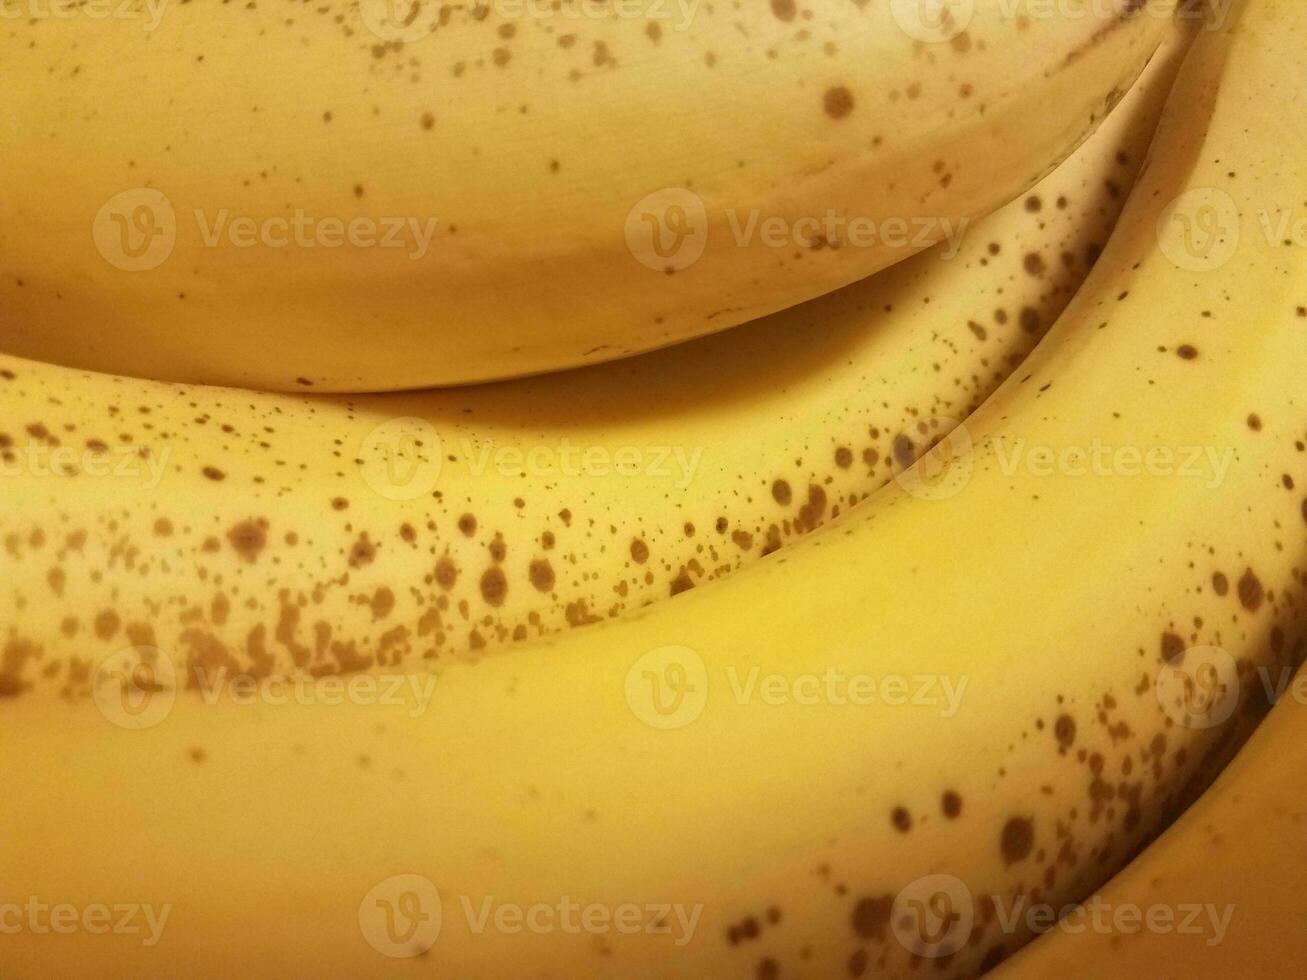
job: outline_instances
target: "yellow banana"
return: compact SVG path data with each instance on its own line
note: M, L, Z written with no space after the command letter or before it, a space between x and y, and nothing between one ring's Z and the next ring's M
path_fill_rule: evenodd
M1034 355L957 434L894 484L774 557L673 601L520 651L426 674L374 672L288 684L257 668L244 677L145 648L80 661L72 686L64 657L35 660L15 635L5 661L32 685L6 700L0 819L15 847L0 849L0 880L25 908L1 955L16 975L402 976L631 978L909 976L928 969L969 976L1015 950L1033 930L1011 916L1017 898L1060 904L1087 896L1212 777L1256 719L1232 681L1259 666L1291 666L1302 641L1307 412L1299 377L1307 352L1306 242L1265 232L1292 224L1307 178L1307 148L1283 135L1305 104L1293 72L1307 32L1307 13L1296 0L1248 0L1220 31L1201 36L1183 70L1139 185L1091 278ZM148 578L127 548L105 575ZM101 907L128 906L119 931L99 931ZM49 532L51 552L78 545Z
M1258 674L1251 682L1277 701L1271 713L1205 795L1136 860L1083 905L1067 912L1057 925L996 973L995 980L1016 980L1069 974L1091 980L1130 976L1180 976L1198 978L1293 976L1299 969L1300 951L1307 932L1296 899L1307 865L1301 827L1307 816L1307 759L1301 749L1307 730L1307 689L1301 672L1294 678L1287 668Z
M267 655L316 669L472 652L605 619L729 573L823 523L875 490L970 411L1016 368L1083 281L1140 167L1189 34L1180 23L1137 86L1089 141L1026 198L967 229L964 237L847 289L739 331L580 373L470 389L332 399L171 386L1 358L14 380L0 386L0 490L9 505L0 533L14 536L13 565L0 580L0 615L53 656L64 643L116 651L127 632L199 658L244 657L253 637L264 637ZM38 528L50 538L77 536L81 547L61 558L29 543ZM126 582L108 570L127 552L141 573ZM314 637L353 638L344 648Z
M285 391L375 391L484 380L595 363L726 328L851 283L954 233L960 223L1011 200L1066 156L1128 86L1166 31L1176 0L1118 0L1065 11L1009 0L950 0L940 21L905 3L775 0L746 9L692 0L510 0L447 6L416 0L352 0L337 7L154 0L0 0L0 188L0 304L8 353L115 373Z

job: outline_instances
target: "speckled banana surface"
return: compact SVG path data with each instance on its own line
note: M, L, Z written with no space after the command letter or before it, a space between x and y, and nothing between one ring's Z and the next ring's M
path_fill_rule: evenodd
M1289 977L1301 971L1301 952L1307 933L1299 897L1307 864L1303 827L1307 817L1307 678L1286 669L1262 673L1251 682L1277 705L1206 794L1122 873L1062 920L995 974L995 980L1018 980L1066 975L1095 980L1132 976L1245 977Z
M951 0L947 3L766 0L746 5L695 0L488 0L467 5L410 0L227 3L216 0L0 0L0 269L0 304L8 353L134 376L285 391L376 391L478 381L595 363L716 331L842 287L954 234L960 223L1011 201L1067 155L1124 92L1166 31L1176 0L1107 0L1065 8L1023 0Z
M0 822L23 847L0 849L0 880L21 905L2 951L9 972L88 976L218 976L744 978L971 975L1017 949L1032 933L1015 903L1021 898L1058 904L1088 896L1209 780L1247 734L1261 706L1237 680L1260 667L1291 666L1302 655L1307 411L1300 370L1307 355L1307 245L1278 230L1302 205L1307 149L1284 134L1305 107L1296 65L1307 14L1290 0L1252 0L1195 43L1134 196L1093 274L1040 348L965 426L895 483L779 554L689 594L602 626L427 674L391 668L294 684L260 672L184 669L165 650L129 649L90 672L88 698L38 681L5 701ZM117 932L91 932L87 911L121 902L133 914ZM40 932L57 904L67 935ZM115 575L129 582L135 556L126 550Z
M585 372L475 388L344 400L169 386L0 357L0 448L1 538L0 619L36 652L10 684L26 684L37 661L65 665L48 679L67 683L73 662L109 656L130 639L158 645L189 661L275 664L320 672L462 655L607 619L728 574L830 519L893 478L1014 371L1086 278L1142 162L1191 31L1179 21L1144 76L1092 138L1029 195L970 228L961 238L845 290L748 328Z

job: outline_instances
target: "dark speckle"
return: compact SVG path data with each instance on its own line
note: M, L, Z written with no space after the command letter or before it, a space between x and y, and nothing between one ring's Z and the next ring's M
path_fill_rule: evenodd
M943 793L941 800L941 810L945 817L951 819L955 819L960 815L962 808L962 800L960 796L957 792L951 790Z
M1034 829L1030 818L1014 817L1008 820L1002 830L1000 838L1000 850L1005 863L1010 864L1018 863L1028 857L1033 847L1034 837Z
M858 936L864 939L882 939L890 919L893 903L893 896L885 895L877 898L862 898L853 909L851 920L853 929Z
M891 813L891 822L896 829L901 832L906 833L911 829L912 823L912 819L909 812L905 807L900 806L893 809Z
M999 965L1005 957L1005 950L1004 946L1000 944L990 949L983 958L979 966L979 970L983 973L993 969Z
M508 587L504 571L496 565L489 568L483 573L480 583L480 592L486 603L494 607L499 607L504 602Z
M1238 585L1238 593L1241 604L1250 612L1256 613L1262 605L1265 595L1264 589L1261 582L1252 570L1248 569L1240 579Z
M823 103L825 113L833 119L844 119L852 112L854 105L853 95L847 87L837 86L829 89L825 92Z
M232 547L245 561L252 562L256 561L266 544L266 522L253 520L245 520L235 525L228 531L227 538Z
M532 560L529 571L529 577L534 587L541 592L551 592L555 583L555 574L549 561L544 559Z
M1060 749L1064 751L1074 745L1076 734L1076 722L1069 714L1064 713L1057 718L1054 724L1054 734Z
M1182 662L1186 647L1184 640L1176 634L1171 632L1164 632L1161 638L1161 655L1165 663L1176 665Z

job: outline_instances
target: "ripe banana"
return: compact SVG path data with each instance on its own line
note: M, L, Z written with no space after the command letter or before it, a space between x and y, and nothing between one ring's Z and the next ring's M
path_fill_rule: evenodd
M13 542L0 588L0 615L53 656L92 643L108 654L122 646L124 632L196 658L241 657L252 642L320 671L358 664L463 654L612 617L729 573L827 521L885 483L983 400L1019 365L1084 280L1142 163L1190 32L1178 21L1145 74L1094 136L1028 196L969 228L963 237L852 287L737 331L566 377L544 377L479 388L330 400L178 387L0 358L14 379L0 385L0 487L11 506L0 527ZM48 538L76 537L79 548L60 557L30 543L38 529ZM127 553L136 573L126 582L112 571ZM313 637L356 637L341 649Z
M456 5L360 0L333 7L154 0L0 0L0 188L0 300L6 352L114 373L284 391L378 391L508 377L603 361L716 331L837 289L943 239L961 223L1013 199L1070 152L1132 81L1166 30L1176 0L1121 0L1061 12L1004 0L969 1L940 23L913 13L915 4L779 0L747 9L682 0L672 23L668 3L512 0Z
M92 700L77 697L53 658L24 664L23 638L13 637L5 658L32 686L5 701L0 819L15 846L0 850L0 880L21 907L2 954L12 972L83 976L242 975L679 978L905 976L929 967L960 977L996 963L1030 937L1030 925L1010 918L1017 898L1060 903L1086 897L1205 784L1256 721L1232 683L1259 666L1290 666L1302 656L1307 415L1300 379L1307 348L1307 243L1264 233L1261 217L1294 216L1307 176L1307 148L1283 130L1307 108L1294 72L1307 32L1307 13L1296 0L1249 0L1221 31L1202 35L1182 72L1139 186L1087 284L1029 361L932 457L938 473L895 483L778 555L673 601L509 655L412 674L367 673L278 688L270 674L239 678L173 664L172 651L136 649L82 666ZM139 913L116 933L93 932L101 903L126 903ZM110 574L128 589L139 572L128 547ZM1187 675L1200 668L1220 681L1194 699ZM40 933L57 906L65 935ZM45 548L71 551L79 544L49 533Z
M1301 824L1307 817L1307 758L1301 750L1307 731L1307 675L1276 671L1263 673L1252 682L1277 701L1270 714L1206 794L1135 861L1090 900L994 974L997 980L1045 977L1068 973L1090 979L1129 976L1181 976L1198 978L1292 976L1298 973L1302 946L1307 934L1297 899L1307 867Z

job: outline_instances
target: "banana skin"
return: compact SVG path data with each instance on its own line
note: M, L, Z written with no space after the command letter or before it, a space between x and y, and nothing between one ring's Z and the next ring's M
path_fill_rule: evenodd
M101 6L2 0L0 50L6 96L0 110L0 302L8 353L82 368L164 380L296 392L380 391L477 382L597 363L715 332L831 292L916 253L1022 193L1065 157L1105 116L1168 31L1175 0L1043 14L1003 0L980 0L963 22L922 26L906 4L782 0L740 8L700 2L674 30L650 3L602 17L611 5L506 1L461 6L363 0L301 8L290 2L126 4L127 16L94 16Z
M954 252L938 248L845 290L738 331L577 374L467 389L353 398L271 395L147 382L1 357L0 490L11 506L1 518L0 608L14 639L27 639L68 684L74 658L99 660L134 642L157 646L196 663L332 672L367 666L470 657L532 638L593 625L723 578L800 538L891 482L1015 372L1086 278L1134 182L1191 32L1178 21L1163 50L1094 136L1029 194L966 230ZM28 684L27 671L2 671L14 686Z
M995 965L1032 936L1028 923L1007 924L1018 898L1055 905L1086 898L1197 795L1253 728L1263 707L1239 679L1302 660L1307 416L1298 375L1307 349L1306 245L1261 235L1258 214L1297 207L1307 174L1302 144L1283 141L1283 121L1302 112L1302 87L1285 83L1307 26L1296 3L1250 0L1221 29L1200 36L1182 73L1142 179L1096 270L1040 348L958 433L915 467L917 493L897 482L777 555L671 602L476 664L448 664L425 692L314 686L276 697L203 687L164 684L166 650L117 663L84 700L33 687L6 702L4 827L26 846L0 852L0 877L14 894L77 907L120 900L172 907L162 938L147 948L139 935L17 933L3 949L11 970L122 976L203 969L214 975L645 977L968 976ZM1147 463L1098 474L1000 463L999 445L1021 439L1059 455L1097 440L1140 451ZM1235 458L1219 485L1174 471L1174 453L1192 446L1229 446ZM1182 227L1210 206L1220 219L1207 249L1187 251ZM1189 698L1192 679L1216 675L1213 700ZM942 705L943 677L962 697Z

